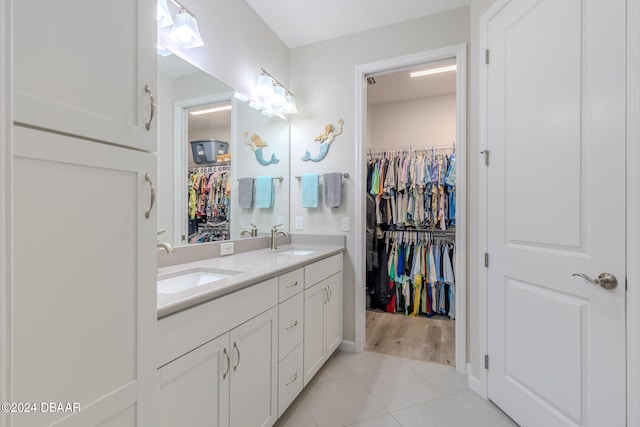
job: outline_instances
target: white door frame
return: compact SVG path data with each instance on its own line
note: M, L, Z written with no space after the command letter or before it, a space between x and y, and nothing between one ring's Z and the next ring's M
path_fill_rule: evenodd
M467 70L467 44L459 44L451 46L365 64L357 65L355 73L356 101L356 151L355 182L357 202L355 216L358 220L355 229L356 246L354 263L356 280L355 293L355 351L360 352L364 350L365 335L366 303L365 219L366 215L366 159L367 103L366 76L371 74L398 70L413 66L455 57L457 63L456 84L456 158L457 182L463 184L456 187L456 313L455 330L456 368L458 372L465 373L467 330L467 304L466 300L467 288L466 260L467 256L466 239L466 191L467 183L466 176Z
M640 195L637 190L640 186L640 171L637 167L640 162L640 125L637 120L640 115L640 84L635 76L640 75L640 36L640 0L627 0L627 149L627 215L626 234L627 270L626 275L627 297L627 426L640 426L640 410L635 403L640 400L640 266L637 260L640 259ZM475 356L480 371L470 376L470 385L477 393L487 399L488 393L487 371L483 368L484 356L488 350L488 273L482 262L477 262L479 298L478 305L479 319L479 352ZM479 63L479 152L488 148L486 131L487 117L486 103L488 99L487 68L484 63L484 57L488 44L487 36L488 22L508 4L511 0L498 0L480 17L479 28L480 34L478 51ZM488 203L487 168L480 164L479 169L479 253L486 253L488 244L487 228L488 212Z
M636 404L640 399L640 266L638 262L640 258L640 195L637 191L640 187L640 172L637 166L640 162L640 124L638 120L640 116L640 83L637 78L640 73L640 30L637 26L640 22L640 0L627 0L627 158L627 310L627 426L640 426L640 409Z
M12 106L11 43L11 2L7 0L0 0L0 55L0 243L0 296L0 402L10 401L10 391L11 383L10 366L11 298L10 286L12 281L11 258L12 239L11 190L12 162ZM0 425L8 425L9 419L9 414L2 411L0 415Z

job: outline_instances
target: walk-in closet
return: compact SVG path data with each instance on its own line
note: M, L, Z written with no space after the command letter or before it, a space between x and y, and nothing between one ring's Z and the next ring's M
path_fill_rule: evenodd
M456 270L456 84L455 59L451 59L367 77L367 134L366 229L367 301L365 350L455 366Z

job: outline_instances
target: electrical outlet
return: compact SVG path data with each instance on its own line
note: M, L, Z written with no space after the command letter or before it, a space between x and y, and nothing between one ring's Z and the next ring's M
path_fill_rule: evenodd
M342 231L350 231L350 217L342 217Z
M295 226L296 224L296 230L303 230L303 217L296 217Z
M221 256L230 255L234 253L234 245L233 241L228 243L222 243L220 246L220 250Z

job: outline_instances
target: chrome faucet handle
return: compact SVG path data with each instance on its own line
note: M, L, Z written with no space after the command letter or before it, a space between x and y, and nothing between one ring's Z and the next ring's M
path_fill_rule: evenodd
M157 235L158 235L162 234L166 232L166 229L162 228L163 229L158 229L157 231Z
M272 228L272 231L277 231L278 229L278 227L283 226L282 222L281 224L274 225Z

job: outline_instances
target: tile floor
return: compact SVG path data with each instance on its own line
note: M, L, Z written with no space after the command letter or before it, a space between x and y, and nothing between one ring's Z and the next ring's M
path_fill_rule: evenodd
M481 398L467 387L465 377L457 373L454 368L435 363L412 360L373 352L349 353L337 350L275 425L279 427L340 427L344 426L365 427L490 427L518 426L492 403Z

